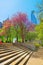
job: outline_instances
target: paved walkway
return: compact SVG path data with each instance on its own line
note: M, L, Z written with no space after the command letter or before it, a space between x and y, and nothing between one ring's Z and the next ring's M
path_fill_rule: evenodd
M40 48L37 52L33 53L33 54L27 64L27 65L43 65L43 48ZM28 63L29 63L30 64L28 64Z
M31 57L27 64L28 65L43 65L43 60L39 58L33 58Z

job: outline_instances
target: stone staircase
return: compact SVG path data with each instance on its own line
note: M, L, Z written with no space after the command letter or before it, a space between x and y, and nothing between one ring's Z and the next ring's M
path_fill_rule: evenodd
M28 62L30 58L33 53L32 51L28 49L23 46L17 45L7 44L4 44L0 45L0 65L27 65L27 63L30 64Z

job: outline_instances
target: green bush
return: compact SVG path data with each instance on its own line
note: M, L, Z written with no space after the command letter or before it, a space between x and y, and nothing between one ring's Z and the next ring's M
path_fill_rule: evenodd
M36 48L39 48L40 46L40 44L38 43L36 43L34 44Z
M22 39L18 38L18 42L22 42Z
M43 46L43 43L41 43L41 46Z

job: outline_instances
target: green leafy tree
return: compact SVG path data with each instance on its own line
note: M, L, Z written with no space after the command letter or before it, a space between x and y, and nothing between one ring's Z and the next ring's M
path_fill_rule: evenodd
M29 41L27 40L31 41L35 40L37 36L36 32L28 32L26 36L26 40Z
M38 3L37 7L39 12L38 15L39 20L42 20L39 22L42 22L43 18L43 0L39 3Z
M40 21L40 24L36 26L36 30L38 35L38 39L41 40L42 44L43 42L43 0L39 3L38 2L38 7L37 5L39 12L38 17Z
M38 39L42 41L43 41L43 22L40 23L40 24L36 26L36 30L38 35Z

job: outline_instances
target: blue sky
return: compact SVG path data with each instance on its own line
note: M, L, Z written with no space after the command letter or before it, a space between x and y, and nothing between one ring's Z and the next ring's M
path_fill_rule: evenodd
M31 12L32 10L36 10L36 3L40 1L38 0L0 0L0 22L8 18L9 16L9 19L12 15L17 13L18 12L23 12L27 14L30 20L31 16Z

